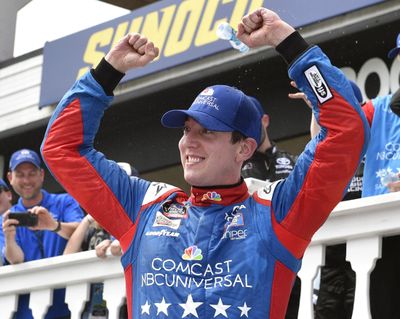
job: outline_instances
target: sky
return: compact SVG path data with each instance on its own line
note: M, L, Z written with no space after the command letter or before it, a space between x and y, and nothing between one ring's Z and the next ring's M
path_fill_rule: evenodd
M51 41L93 26L113 19L131 12L129 10L114 6L98 0L33 0L18 12L16 30L14 49L14 57L16 57L43 47L46 41Z

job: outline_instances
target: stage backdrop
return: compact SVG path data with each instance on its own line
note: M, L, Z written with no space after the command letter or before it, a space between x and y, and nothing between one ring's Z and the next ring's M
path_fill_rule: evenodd
M128 81L152 73L179 65L226 50L232 49L227 41L218 40L215 31L220 22L229 22L232 26L236 27L242 16L256 8L268 4L269 8L277 12L282 18L295 27L303 26L380 2L385 0L351 0L347 1L295 0L179 0L164 0L133 11L129 14L60 39L45 44L39 108L45 106L57 103L77 78L97 64L114 43L129 32L140 32L153 41L160 49L160 57L150 65L143 68L131 71L124 77L123 81ZM75 20L72 15L71 24Z

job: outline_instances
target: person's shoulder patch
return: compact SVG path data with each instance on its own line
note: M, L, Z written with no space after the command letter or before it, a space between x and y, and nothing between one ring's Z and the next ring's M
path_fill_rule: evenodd
M267 183L264 187L260 188L256 191L257 197L262 200L269 201L271 201L274 191L280 180L276 181Z
M151 202L152 202L173 190L179 190L176 187L165 183L156 182L152 182L146 192L145 196L143 200L142 205L145 205Z
M316 96L320 104L322 104L333 98L333 96L326 82L321 73L316 65L313 65L304 72L305 76Z

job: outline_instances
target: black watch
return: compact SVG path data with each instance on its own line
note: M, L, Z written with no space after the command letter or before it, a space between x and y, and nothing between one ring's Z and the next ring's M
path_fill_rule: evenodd
M61 230L61 223L58 219L57 223L58 223L56 228L53 230L51 231L57 233Z

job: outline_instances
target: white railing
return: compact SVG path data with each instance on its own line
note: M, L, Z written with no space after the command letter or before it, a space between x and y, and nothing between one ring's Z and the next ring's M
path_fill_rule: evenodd
M353 319L366 319L371 318L369 307L369 275L374 267L375 262L381 255L381 237L400 233L400 193L395 193L360 199L340 203L323 226L315 235L303 259L303 266L299 273L302 283L302 291L298 318L307 319L313 319L312 302L313 281L319 268L323 263L325 245L347 243L347 260L351 262L353 269L356 273L356 286ZM71 319L78 319L89 296L90 283L99 282L104 282L104 291L103 296L107 303L110 319L118 319L118 311L125 296L125 285L122 267L118 258L110 256L103 260L98 259L93 251L88 251L65 256L50 258L17 265L0 267L0 318L10 319L17 306L18 295L24 293L30 293L30 307L35 318L43 318L47 308L51 303L52 289L66 287L66 301L71 312Z

